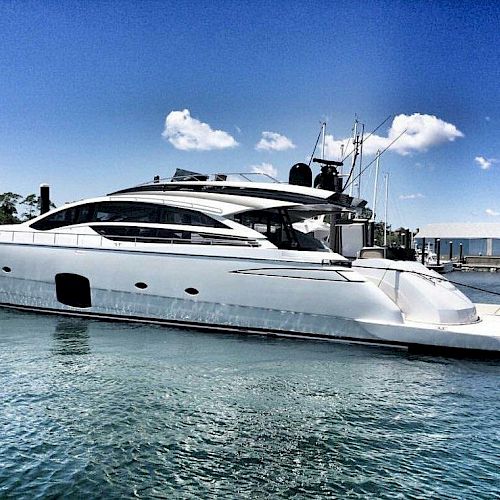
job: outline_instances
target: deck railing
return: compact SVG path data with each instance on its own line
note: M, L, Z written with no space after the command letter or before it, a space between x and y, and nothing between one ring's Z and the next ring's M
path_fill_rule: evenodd
M0 230L0 243L28 245L55 246L82 248L114 248L122 246L131 247L129 246L137 247L138 244L175 244L198 245L251 246L250 247L260 246L256 240L251 240L231 238L225 238L215 234L213 239L206 237L192 240L190 239L132 236L121 235L106 237L98 234L59 232L49 232L6 230Z

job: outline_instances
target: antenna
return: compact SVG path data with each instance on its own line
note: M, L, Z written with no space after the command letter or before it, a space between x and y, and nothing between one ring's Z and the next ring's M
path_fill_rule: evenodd
M388 115L373 131L369 133L365 140L367 140L383 125L394 115ZM346 156L342 158L342 162L343 161L348 158L351 154L355 152L355 148L349 152Z
M380 154L380 150L378 150L376 156L375 178L374 187L373 203L372 216L371 220L375 223L376 215L377 193L378 178L379 168Z
M357 134L357 130L358 122L357 117L355 114L355 118L353 130L354 155L352 156L351 169L349 174L349 178L351 176L354 170L355 164L358 154L358 145L359 139ZM353 197L353 183L351 183L349 191L349 196Z
M322 125L322 158L325 159L325 148L326 130L326 122L323 122Z
M362 168L363 152L364 136L365 126L363 123L362 125L361 139L360 146L360 152L359 157L360 155L359 164L358 184L358 188L357 197L361 199L361 180Z
M323 130L323 123L322 125L319 133L312 153L309 160L308 166L310 167L317 147Z
M385 173L385 204L384 225L384 247L387 247L387 232L388 202L388 191L389 177L389 173Z
M407 132L407 128L401 132L393 141L380 152L380 156L384 153ZM351 183L355 180L371 166L376 160L376 158L374 158L368 165L361 170L360 174L354 178L351 182ZM350 175L344 187L344 191L350 184L348 184L348 183L350 179Z

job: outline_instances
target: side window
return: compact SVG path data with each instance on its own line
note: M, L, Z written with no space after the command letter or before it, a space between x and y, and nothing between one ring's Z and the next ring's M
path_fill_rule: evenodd
M227 226L200 212L192 210L150 203L128 202L103 202L86 204L53 213L33 223L31 227L38 230L48 230L70 225L91 222L134 222L187 225L201 226L217 228L227 228Z
M116 225L104 226L97 226L90 226L98 233L107 238L116 241L136 241L146 243L171 243L175 240L186 240L190 242L194 233L190 231L168 229L134 226L120 226Z
M85 204L52 213L41 219L31 224L30 227L40 231L49 230L74 224L78 224L88 222L91 216L94 204Z
M38 230L48 230L56 228L73 224L75 218L76 212L75 208L70 208L68 209L59 211L33 223L31 227Z
M154 223L158 221L158 212L160 205L141 203L113 202L105 202L103 203L98 203L92 220L94 222L139 222Z
M227 226L212 218L200 212L192 210L166 206L160 206L160 218L159 222L165 224L191 225L218 228L227 228Z

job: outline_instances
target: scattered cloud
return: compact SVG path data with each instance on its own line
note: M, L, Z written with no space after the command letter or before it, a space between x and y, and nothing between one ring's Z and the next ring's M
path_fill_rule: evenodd
M194 150L200 150L205 151L210 150L231 148L238 145L237 141L225 131L219 130L213 130L210 125L192 117L188 108L182 111L171 111L167 116L165 122L165 127L162 136L172 144L177 149L185 151Z
M482 170L489 170L492 166L493 164L498 163L499 160L495 158L486 158L482 156L476 156L474 160L479 166Z
M426 196L421 193L416 193L412 194L404 195L399 195L399 199L402 200L411 200L425 198L425 197Z
M399 136L395 143L391 146L390 150L404 156L416 152L425 152L430 148L446 142L452 142L465 135L454 125L444 121L433 115L415 113L411 115L402 114L395 116L386 137L373 134L369 137L365 134L364 154L374 154L379 150L385 149ZM327 153L332 157L339 157L341 144L345 147L349 139L336 140L332 135L326 135L325 142ZM350 145L345 152L349 153L353 146Z
M295 148L295 144L289 139L285 136L275 132L265 131L262 133L262 137L255 147L255 149L260 150L264 150L268 151L272 150L277 151L282 151Z
M325 134L325 157L332 159L340 159L348 153L347 148L350 143L348 138L344 139L335 139L333 135L329 134Z
M486 214L490 216L500 216L500 212L494 210L490 208L487 208L485 211Z
M272 177L276 178L278 174L278 173L277 169L271 164L265 162L258 165L254 165L250 166L251 171L257 173L263 173L271 176Z

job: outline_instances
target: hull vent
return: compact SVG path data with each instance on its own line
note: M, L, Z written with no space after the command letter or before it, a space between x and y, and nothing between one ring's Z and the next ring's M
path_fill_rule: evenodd
M91 307L91 302L90 281L85 277L77 274L65 273L60 273L55 276L56 292L57 300L61 303L72 307L83 308L87 308Z

